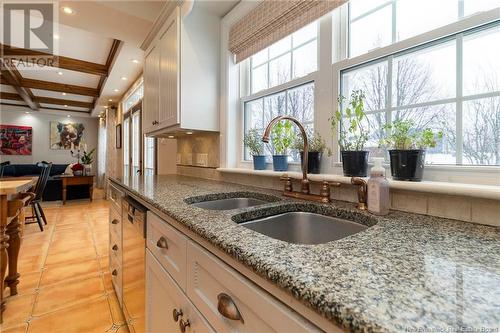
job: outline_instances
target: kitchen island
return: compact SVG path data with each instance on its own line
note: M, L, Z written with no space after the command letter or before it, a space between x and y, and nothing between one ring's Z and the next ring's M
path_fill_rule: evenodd
M353 204L337 201L330 204L316 204L280 197L280 192L183 176L172 175L110 179L112 184L148 207L154 213L168 220L173 227L197 243L321 329L331 331L342 329L358 332L399 332L404 331L460 329L468 328L498 330L500 326L500 228L394 211L389 216L379 217L357 210ZM369 226L366 230L339 240L317 245L303 245L284 242L245 228L237 223L259 215L298 210L318 212L322 214L341 216ZM189 205L196 201L240 196L247 193L276 196L281 200L254 207L222 211L207 210Z

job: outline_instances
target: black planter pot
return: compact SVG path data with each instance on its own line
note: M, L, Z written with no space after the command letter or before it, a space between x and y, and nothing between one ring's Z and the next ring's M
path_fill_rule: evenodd
M319 174L320 172L321 161L322 157L322 153L320 152L308 152L308 173L313 174ZM303 157L303 152L300 152L301 163L302 165Z
M343 170L344 176L351 177L366 177L368 173L368 163L369 151L341 151L342 162L343 166Z
M409 181L420 181L422 180L425 162L425 150L389 150L391 171L392 178L396 180Z

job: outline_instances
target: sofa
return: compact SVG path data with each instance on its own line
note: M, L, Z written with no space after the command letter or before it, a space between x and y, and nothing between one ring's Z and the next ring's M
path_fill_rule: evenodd
M50 172L50 176L47 182L46 187L42 196L43 201L53 201L62 200L62 180L58 177L64 173L68 165L69 164L53 164ZM38 164L11 164L4 167L3 172L3 177L23 177L36 176L40 175L41 168L36 165ZM84 185L76 185L69 188L68 186L67 196L67 200L76 199L88 199L89 197L88 186Z

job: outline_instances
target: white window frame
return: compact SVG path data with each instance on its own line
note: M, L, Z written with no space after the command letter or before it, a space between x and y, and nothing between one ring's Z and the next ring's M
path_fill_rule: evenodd
M348 9L346 5L335 10L331 15L327 15L320 19L320 26L318 34L318 71L313 74L315 85L314 129L326 139L332 149L333 157L323 157L322 174L342 174L342 167L339 158L337 135L331 133L329 119L332 113L337 107L337 101L340 91L340 71L412 48L495 21L500 19L500 8L478 13L447 25L369 52L352 58L347 58L348 44ZM244 2L239 3L222 21L221 34L221 111L220 123L221 133L220 158L222 168L239 168L252 169L252 162L244 162L244 150L242 141L244 124L243 102L248 99L240 99L242 87L240 80L240 67L234 63L234 56L228 51L229 31L231 26L256 6L259 2ZM493 185L500 185L499 167L491 166L427 165L424 180ZM287 88L311 81L311 77L307 76L286 83ZM264 95L283 90L285 85L261 91L252 97Z

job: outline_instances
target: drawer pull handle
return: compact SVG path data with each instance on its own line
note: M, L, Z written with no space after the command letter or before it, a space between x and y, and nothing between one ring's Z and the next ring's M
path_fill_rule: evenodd
M167 241L162 235L157 242L157 244L156 242L157 247L164 249L168 249L168 246Z
M174 308L173 313L173 319L176 323L179 319L179 317L182 317L183 313L181 309L178 310Z
M179 326L182 333L185 333L186 332L186 328L190 326L190 324L189 320L184 321L182 318L181 318L179 322Z
M238 320L242 322L240 323L245 323L236 305L230 296L224 293L220 293L217 297L218 299L218 303L217 307L220 314L226 318L233 320Z
M113 219L111 223L115 225L119 223L120 222L116 219Z
M114 276L117 276L118 275L118 271L115 269L114 269L111 274Z
M117 251L118 250L118 246L115 244L112 248L112 250Z

